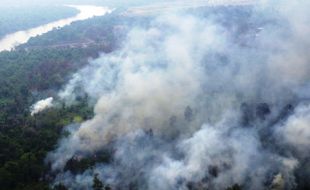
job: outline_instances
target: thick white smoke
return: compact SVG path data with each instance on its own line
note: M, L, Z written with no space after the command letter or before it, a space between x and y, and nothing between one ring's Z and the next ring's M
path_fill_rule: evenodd
M309 156L310 152L310 126L309 128L310 120L310 106L308 105L302 105L298 107L297 107L294 115L290 116L287 120L283 125L279 126L278 131L282 138L283 138L284 142L294 147L298 152L302 154L306 157Z
M286 1L276 4L270 1L253 7L233 7L220 9L216 14L204 15L178 12L151 18L147 26L136 26L132 28L123 47L116 52L105 54L74 75L72 79L59 94L61 98L72 102L80 89L96 102L94 110L95 116L77 127L70 128L70 135L59 142L59 147L48 154L47 160L57 174L55 184L62 183L71 189L91 189L93 176L96 172L99 178L114 189L224 189L235 184L240 184L246 189L258 190L273 186L277 183L288 189L298 187L294 173L304 163L309 154L309 108L306 104L308 98L310 70L308 51L310 47L309 39L305 35L310 28L308 24L310 18L305 8L309 3L302 1L294 2ZM107 147L113 147L111 163L100 163L82 173L74 174L64 169L68 160L74 157L86 157L91 156ZM306 181L310 176L302 176Z
M33 116L38 113L44 110L53 106L53 97L49 97L49 98L41 100L37 102L31 106L31 116Z

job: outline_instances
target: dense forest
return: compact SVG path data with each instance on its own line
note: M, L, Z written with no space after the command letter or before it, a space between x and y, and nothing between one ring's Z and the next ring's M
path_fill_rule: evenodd
M47 49L41 50L4 52L0 53L1 74L0 83L1 83L0 102L1 106L0 121L1 148L0 161L2 167L0 169L0 189L42 189L47 188L43 176L47 169L43 162L46 152L52 149L60 135L63 127L73 122L79 122L89 117L92 113L91 109L88 105L86 100L74 106L67 108L63 107L60 109L55 108L34 117L30 116L29 106L42 96L47 95L52 95L54 92L46 92L47 89L59 89L69 74L86 63L89 57L96 57L99 49L67 49L67 50Z
M52 150L60 136L63 135L63 127L72 123L78 123L92 116L92 107L88 104L87 97L81 97L77 104L69 106L61 105L34 116L30 116L30 106L39 99L48 96L53 96L76 70L87 64L89 59L98 57L100 52L111 52L115 47L115 34L110 28L113 22L108 22L103 18L95 18L95 22L91 19L80 23L76 23L63 29L57 30L32 40L27 44L17 48L17 50L0 52L0 106L1 104L0 116L0 189L6 190L10 189L23 190L21 189L38 190L49 189L49 179L47 175L48 170L48 166L44 164L44 159L48 151ZM105 43L95 43L84 46L71 47L65 46L61 48L50 46L46 41L47 39L52 42L73 41L77 42L82 41L91 37L89 30L100 32L97 36L104 36L104 38L99 40ZM44 47L38 48L25 48L32 46L32 42ZM73 170L77 170L80 166L71 165L67 166ZM88 167L93 161L89 160L82 163ZM65 36L74 36L70 40ZM87 25L91 27L84 27Z
M125 35L131 25L146 25L149 18L147 17L142 17L138 19L135 17L125 17L120 14L121 10L117 10L112 13L107 15L103 17L96 17L88 20L76 22L72 23L70 26L66 26L62 28L54 30L48 33L38 37L32 38L25 44L20 45L17 49L26 49L47 48L52 47L50 48L60 47L58 48L67 47L80 47L97 46L110 47L111 49L115 49L122 43L126 36ZM112 51L107 49L104 51Z

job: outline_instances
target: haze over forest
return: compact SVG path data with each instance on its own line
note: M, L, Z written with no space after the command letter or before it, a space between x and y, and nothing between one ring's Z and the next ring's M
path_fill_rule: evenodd
M306 190L310 189L310 32L310 2L306 0L281 0L171 0L167 1L141 0L1 0L0 5L0 190Z

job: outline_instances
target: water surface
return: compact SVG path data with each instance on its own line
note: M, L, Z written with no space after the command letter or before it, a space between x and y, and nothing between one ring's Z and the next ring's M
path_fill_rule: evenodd
M87 19L91 18L95 16L102 16L106 14L111 12L111 10L105 7L101 7L84 5L65 5L79 10L79 13L75 16L63 19L46 24L33 28L26 30L20 31L6 35L0 41L0 51L8 50L9 51L21 44L27 43L30 38L38 36L53 30L53 29L58 28L65 27L63 26L69 25L73 22Z

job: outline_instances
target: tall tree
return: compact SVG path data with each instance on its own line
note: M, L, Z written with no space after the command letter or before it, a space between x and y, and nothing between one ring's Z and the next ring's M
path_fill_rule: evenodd
M94 190L103 190L104 185L103 184L98 178L98 174L95 174L93 181L93 186L92 186Z

